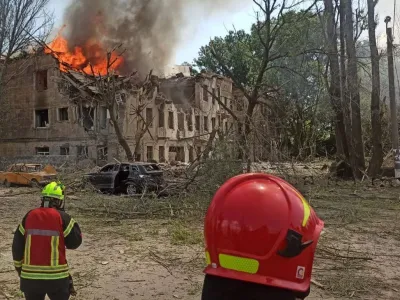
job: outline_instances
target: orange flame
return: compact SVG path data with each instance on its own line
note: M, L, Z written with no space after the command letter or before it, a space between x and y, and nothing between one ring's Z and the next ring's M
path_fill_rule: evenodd
M62 37L61 32L60 32L54 41L51 42L47 49L45 47L45 53L52 55L60 62L59 67L61 71L66 72L70 69L73 69L85 72L87 74L92 74L92 66L95 75L107 75L107 53L100 44L93 40L89 40L83 46L77 46L71 51L68 46L68 41ZM117 73L117 68L123 64L123 58L116 53L111 53L110 62L111 66L109 71L113 70Z

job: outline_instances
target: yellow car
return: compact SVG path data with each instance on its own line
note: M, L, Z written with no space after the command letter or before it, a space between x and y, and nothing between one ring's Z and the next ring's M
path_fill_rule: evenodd
M0 181L4 186L9 187L12 185L16 185L31 186L31 187L38 186L44 186L52 181L56 180L57 173L54 167L48 165L43 168L43 165L39 164L26 164L20 163L18 164L14 164L9 166L5 172L0 172Z

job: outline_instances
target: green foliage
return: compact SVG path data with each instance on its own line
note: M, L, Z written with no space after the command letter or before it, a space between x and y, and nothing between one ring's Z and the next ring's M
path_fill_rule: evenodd
M279 90L280 96L269 100L268 112L265 116L270 122L265 126L273 129L280 138L277 144L280 149L289 148L289 155L303 157L316 154L315 144L319 142L330 138L332 115L324 79L324 75L327 61L323 48L324 33L319 18L311 12L297 11L288 11L279 18L271 21L270 37L275 38L271 46L268 66L262 82L261 93L272 87ZM252 26L250 33L242 31L229 31L225 37L216 37L208 45L201 47L198 58L195 62L199 68L203 68L229 77L229 74L212 54L212 48L221 57L223 63L233 75L237 82L243 85L249 93L253 90L260 68L265 49L264 45L269 28L263 23L257 23ZM271 142L271 136L266 137L264 132L258 130L258 140L264 140L267 145ZM262 128L262 124L259 124L258 128Z

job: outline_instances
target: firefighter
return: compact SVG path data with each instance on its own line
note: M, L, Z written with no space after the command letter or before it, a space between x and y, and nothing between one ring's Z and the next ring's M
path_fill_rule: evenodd
M51 300L65 300L69 299L73 287L66 258L66 249L76 249L82 244L82 237L79 225L73 218L64 211L64 187L61 183L53 182L46 186L42 191L41 207L32 210L27 213L17 228L15 233L12 247L12 251L15 268L20 278L20 287L27 300L45 300L46 293Z
M304 299L309 295L312 267L317 243L324 225L302 195L288 183L278 177L266 174L252 173L254 174L242 174L232 178L222 185L216 193L213 198L206 215L204 228L207 266L205 270L205 277L202 294L202 300L287 300Z

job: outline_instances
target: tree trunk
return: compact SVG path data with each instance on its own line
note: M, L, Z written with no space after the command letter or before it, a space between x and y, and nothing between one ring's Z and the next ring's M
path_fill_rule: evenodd
M347 90L346 77L346 62L345 39L345 22L346 18L344 9L345 5L344 1L348 0L340 0L339 14L340 18L339 23L340 21L339 29L340 27L340 67L341 97L341 103L344 117L344 123L346 134L347 147L346 152L344 155L345 160L350 164L350 154L349 152L352 147L352 130L351 123L350 106L350 102L349 96Z
M249 145L249 139L251 131L251 120L253 115L254 109L256 106L256 100L251 100L253 101L249 101L249 104L246 113L245 120L244 141L245 157L247 164L247 173L251 172L251 153Z
M107 107L110 113L110 117L119 143L121 145L125 152L128 162L133 162L134 158L131 150L123 134L117 119L115 115L114 106L113 108L115 102L113 100L113 105Z
M335 144L343 148L344 155L348 157L349 150L346 135L346 130L344 120L344 116L341 101L340 76L340 70L339 66L337 40L334 9L332 0L324 0L326 20L326 45L330 67L331 82L330 84L329 91L331 104L335 114L335 125L336 139L340 140Z
M362 136L360 105L360 99L357 61L355 44L353 30L353 23L352 0L341 2L346 2L344 9L346 18L344 30L345 30L346 46L348 60L347 81L348 92L351 100L351 111L352 145L350 151L350 155L353 159L355 165L352 165L355 178L361 178L362 172L365 168L364 150Z
M380 81L379 56L376 41L376 35L375 31L376 27L375 18L375 9L376 1L372 0L367 0L368 8L368 28L370 49L371 55L372 77L371 107L372 144L373 146L371 160L369 164L368 173L371 177L375 177L380 171L381 166L383 162L382 135L382 128L380 115Z

